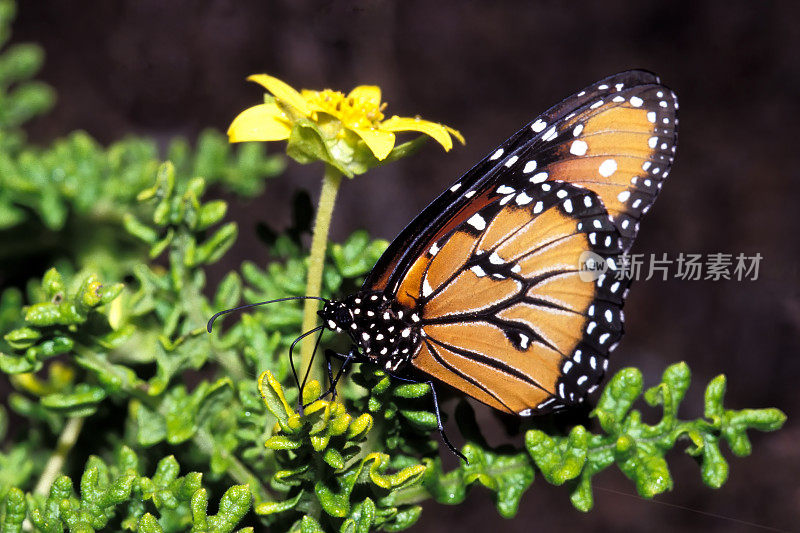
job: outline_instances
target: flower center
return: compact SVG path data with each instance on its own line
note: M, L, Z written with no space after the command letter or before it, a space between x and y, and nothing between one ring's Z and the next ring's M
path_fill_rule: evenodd
M340 92L327 89L321 91L308 91L304 96L309 103L323 111L335 117L348 126L352 127L363 128L375 127L383 120L384 116L382 112L386 108L386 103L360 97L347 96Z

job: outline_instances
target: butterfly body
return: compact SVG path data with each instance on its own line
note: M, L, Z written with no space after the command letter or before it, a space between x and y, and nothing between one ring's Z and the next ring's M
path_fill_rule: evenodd
M420 315L418 311L406 307L379 291L370 291L353 294L341 301L329 301L319 313L328 328L335 332L348 334L353 342L360 349L356 352L360 359L377 365L388 371L397 372L402 370L416 354L421 338Z
M673 163L677 136L677 97L648 71L629 71L601 80L543 113L500 145L438 197L396 238L368 275L361 292L327 304L320 313L325 328L347 333L354 342L353 360L373 363L398 376L411 366L496 409L521 416L550 412L581 403L597 388L607 368L609 355L623 334L623 306L630 280L615 274L619 258L632 246L641 218L652 206ZM587 258L604 268L597 275L586 278Z

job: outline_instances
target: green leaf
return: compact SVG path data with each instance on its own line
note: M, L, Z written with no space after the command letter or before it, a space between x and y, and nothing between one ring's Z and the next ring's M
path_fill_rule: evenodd
M143 533L163 533L164 530L161 527L157 519L153 515L149 513L145 513L140 519L138 523L138 532Z
M370 498L366 498L363 502L355 505L350 515L342 524L339 530L342 533L368 533L372 531L372 527L376 520L376 507L374 503Z
M98 386L82 383L77 385L73 391L68 393L55 393L46 396L41 399L42 406L52 410L61 412L68 416L76 417L82 417L89 416L95 412L97 405L106 398L106 393L104 389Z
M567 439L560 438L556 439L551 438L546 434L537 430L529 430L525 436L525 445L532 458L548 482L555 485L560 485L569 480L577 478L583 469L587 459L589 434L582 426L574 426Z
M421 515L422 510L422 506L413 505L404 508L400 510L388 521L380 526L385 530L390 532L406 530L415 524Z
M301 491L296 494L293 498L278 502L267 502L258 504L255 508L255 513L259 515L268 515L280 513L294 509L305 494Z
M157 232L148 226L138 221L138 220L132 213L125 213L123 220L123 224L126 231L135 237L150 245L155 244L158 239L158 236ZM154 255L159 255L160 252Z
M719 488L724 484L728 477L729 471L729 467L718 446L717 439L711 436L705 436L702 451L702 463L701 472L703 482L708 486L715 489Z
M620 469L631 479L635 482L637 491L642 497L651 498L658 494L671 489L673 484L666 461L663 457L645 448L637 446L632 449L631 453L622 454L628 458L619 462Z
M214 308L221 310L232 308L238 305L240 301L242 292L242 281L239 275L235 272L229 272L219 284L214 300Z
M23 350L31 346L42 337L42 334L37 330L28 327L24 327L13 330L4 336L4 338L13 349Z
M275 378L270 371L265 371L259 378L259 390L266 407L276 418L281 427L285 431L291 430L288 428L289 417L295 414L286 400L279 382Z
M326 482L320 480L315 484L314 491L318 501L323 510L328 514L332 516L341 518L346 516L350 510L349 494L352 489L352 485L347 484L346 478L342 477L340 483L345 486L338 492Z
M10 374L17 374L35 372L41 368L42 363L34 357L27 357L23 355L14 356L0 352L0 370L5 373Z
M468 484L477 482L492 490L498 512L505 518L513 517L516 513L523 494L534 481L534 471L524 454L504 455L489 452L471 444L467 444L462 450L470 463L461 467L464 473L464 482Z
M198 246L194 263L190 266L201 264L210 264L219 260L235 242L238 233L238 229L236 223L228 223L223 226L206 241Z
M202 205L199 209L197 215L197 224L195 228L196 231L202 231L219 222L224 218L227 212L227 204L221 200L215 200Z
M298 531L301 533L324 533L324 531L318 522L313 518L307 515L300 520L299 529L295 527L292 528L292 532Z
M634 401L642 392L642 373L636 368L627 368L618 372L607 384L593 413L605 432L613 432L631 408Z
M229 488L222 497L219 506L219 513L213 516L207 516L208 497L206 489L197 490L193 495L191 500L192 514L194 522L193 531L200 532L228 533L232 531L250 509L251 501L251 494L248 485L238 485Z
M2 524L2 531L9 533L18 533L22 532L24 523L27 513L27 506L24 493L16 487L12 487L7 494L4 503L4 516Z
M724 398L726 387L726 377L723 375L719 375L710 382L706 388L704 401L705 409L705 416L714 421L718 421L724 411L722 404Z
M590 479L588 476L583 476L580 480L573 491L570 495L571 502L576 509L583 512L587 512L591 510L594 504Z
M166 421L162 415L152 410L140 403L134 402L131 406L136 418L137 430L137 442L142 446L151 446L165 439L167 435Z

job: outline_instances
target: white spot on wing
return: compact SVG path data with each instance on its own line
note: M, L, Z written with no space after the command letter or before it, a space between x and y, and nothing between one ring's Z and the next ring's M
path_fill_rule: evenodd
M495 251L489 256L489 260L491 264L501 265L505 263L505 261L498 255L496 251Z
M533 199L533 198L528 195L524 192L519 193L516 198L516 203L519 205L526 205L530 203Z
M504 152L504 148L499 148L490 156L489 160L495 160L502 156Z
M588 147L587 143L582 140L576 140L571 144L570 149L570 153L577 156L582 156L586 154Z
M529 338L528 336L521 333L519 334L520 340L520 345L523 349L527 349L529 344Z
M470 268L470 269L475 275L479 277L483 277L486 276L486 273L480 266L476 265Z
M608 159L602 162L599 168L599 172L601 176L605 177L609 177L616 172L617 168L617 163L615 159Z
M428 296L433 292L432 288L429 283L427 277L426 277L423 282L422 293L423 297L427 297Z
M529 181L533 183L540 183L544 181L548 178L548 173L546 172L540 172L531 177Z
M466 222L479 231L483 231L486 227L486 222L484 218L480 214L476 213Z
M544 130L544 128L548 125L543 120L539 119L538 119L531 125L531 129L535 132L538 133Z

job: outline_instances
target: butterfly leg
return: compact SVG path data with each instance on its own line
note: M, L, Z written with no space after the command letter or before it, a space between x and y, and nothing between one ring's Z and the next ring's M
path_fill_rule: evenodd
M353 352L357 353L355 348L351 348L350 352L346 354L337 353L329 349L325 349L324 356L326 360L327 371L330 387L314 401L322 399L329 395L332 395L332 401L335 401L337 395L335 387L346 369L346 367L356 356ZM344 360L335 377L333 375L331 361L334 357ZM306 404L305 407L310 404Z
M424 383L429 385L433 399L435 416L437 421L437 428L444 442L451 452L464 461L468 466L469 462L468 459L459 451L458 451L450 441L446 434L441 418L437 394L432 380L426 381L418 381L388 373L392 378L411 383Z
M336 400L336 385L342 373L343 364L340 370L337 374L336 378L333 377L332 370L331 360L333 356L331 350L325 349L324 355L326 362L327 373L329 381L329 387L327 391L321 395L321 398L331 393L331 400L334 401Z
M323 331L324 326L319 326L304 333L295 339L291 345L289 351L289 359L292 372L299 389L298 402L298 410L301 416L304 414L304 406L302 402L303 390L311 368L317 347L321 338L322 333L318 336L310 362L302 383L299 381L293 359L293 352L295 345L304 338L318 331Z

